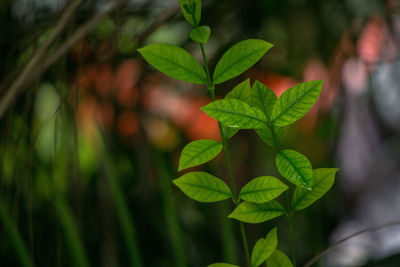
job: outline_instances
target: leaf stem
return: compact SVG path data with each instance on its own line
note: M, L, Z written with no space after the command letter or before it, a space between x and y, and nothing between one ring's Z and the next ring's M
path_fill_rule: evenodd
M223 145L223 149L225 157L226 163L233 192L233 201L237 207L240 202L239 197L237 191L236 185L233 174L228 148L228 141L224 133L222 125L219 121L218 123L219 129ZM208 66L203 44L199 42L206 72L208 85L207 86L211 96L213 102L216 100L215 93L215 86L213 83ZM250 255L249 250L247 238L243 222L239 222L240 224L241 234L246 258L247 266L251 267Z

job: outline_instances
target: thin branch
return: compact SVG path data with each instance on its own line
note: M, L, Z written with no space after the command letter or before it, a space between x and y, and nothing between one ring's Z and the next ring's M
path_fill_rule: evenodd
M71 4L66 7L63 13L49 36L39 48L35 52L19 76L15 80L0 101L0 119L12 103L13 103L20 92L32 79L32 75L40 64L46 54L48 50L51 45L63 31L74 14L76 9L82 4L83 0L74 0Z
M338 247L347 241L362 234L369 232L374 232L382 229L385 228L397 225L400 225L400 219L396 221L388 222L377 226L364 229L356 232L342 239L333 245L324 250L315 256L304 265L302 266L305 267L309 267L313 264L321 257Z

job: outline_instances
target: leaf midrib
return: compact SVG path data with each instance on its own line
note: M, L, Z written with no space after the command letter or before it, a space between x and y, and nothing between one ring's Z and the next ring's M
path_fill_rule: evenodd
M222 76L231 69L237 64L242 61L246 58L251 56L266 48L261 48L256 50L255 50L251 53L244 56L233 62L229 67L222 71L220 73L217 77L214 77L214 80L217 80L218 83L220 81L218 81ZM218 67L218 64L217 65Z
M279 116L278 116L272 120L271 121L272 124L285 113L290 109L304 98L309 92L315 88L318 84L316 84L313 86L302 95L300 96L302 97L298 98L298 101L296 101L288 106L288 107L280 112ZM278 103L275 103L274 109L276 107ZM279 98L278 100L277 102L279 101ZM290 90L289 88L288 90Z
M243 113L239 113L232 111L230 111L222 109L210 107L205 107L206 110L208 110L222 112L232 114L240 116L245 117L256 120L263 123L267 123L267 122L263 120L253 116Z
M300 169L296 167L292 162L285 154L281 152L280 155L286 159L287 161L299 175L302 179L305 184L308 185L307 181L305 177L303 175L299 170Z
M205 148L196 154L192 157L191 156L190 160L186 161L186 163L180 170L183 170L185 168L189 168L185 166L189 165L187 163L191 162L192 161L197 157L203 153L207 150L212 148L218 145L222 145L222 144L216 141L212 145ZM220 152L219 150L218 154Z
M186 185L194 187L196 187L209 190L210 191L212 191L223 194L224 195L230 196L231 195L229 191L229 193L224 191L220 191L216 189L202 185L197 184L193 183L192 183L181 181L178 182L182 185Z
M191 69L187 68L186 69L184 65L181 65L175 62L170 60L166 57L161 56L158 54L154 53L150 51L147 51L148 54L159 58L164 60L168 62L172 65L178 66L178 67L182 69L187 73L189 73L193 76L199 79L203 82L205 82L205 80L203 74L203 72L201 76L197 76L199 75L199 73L193 72ZM201 69L203 68L199 65ZM198 64L195 60L194 62L195 62Z

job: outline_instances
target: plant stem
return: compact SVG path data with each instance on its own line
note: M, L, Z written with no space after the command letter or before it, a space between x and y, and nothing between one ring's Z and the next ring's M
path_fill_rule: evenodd
M219 121L218 123L219 129L223 145L223 149L225 157L227 168L228 170L233 192L233 201L236 206L240 203L238 194L237 193L236 185L233 174L228 148L228 141L224 133L222 125ZM200 43L200 47L203 59L207 77L208 86L207 86L211 96L213 102L216 100L215 93L214 88L215 90L215 86L213 83L208 66L207 60L205 55L204 48L202 43ZM243 222L240 222L240 226L242 239L246 257L246 260L248 267L251 267L250 257L248 244L245 230Z
M285 193L287 204L287 212L286 216L288 221L290 236L291 249L293 266L296 267L296 262L295 241L294 237L293 220L293 213L291 209L289 197L289 195L287 191Z

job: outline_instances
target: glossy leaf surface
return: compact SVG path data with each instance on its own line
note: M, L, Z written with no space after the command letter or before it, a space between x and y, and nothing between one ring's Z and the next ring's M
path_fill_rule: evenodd
M293 265L291 261L287 255L281 251L276 249L273 253L267 260L267 266L270 267L293 267Z
M277 228L275 227L268 233L265 239L263 238L259 239L256 243L253 249L251 257L251 261L252 267L257 267L259 266L269 258L276 248L278 242L277 237Z
M193 26L197 27L199 25L201 17L201 0L179 0L179 4L180 4L183 15L187 22Z
M306 189L311 189L312 185L312 166L309 160L305 156L300 153L296 151L287 149L288 150L283 150L278 153L276 157L276 165L278 170L282 176L292 183L298 186L302 187Z
M274 177L270 176L262 176L252 180L245 185L240 192L239 197L244 200L255 203L264 203L274 199L280 195L283 192L289 188L278 179Z
M177 186L189 197L200 202L214 202L224 200L232 197L231 191L224 181L212 175L205 172L189 172L172 181Z
M190 38L194 41L200 43L206 44L207 43L211 33L211 31L210 27L206 26L201 26L194 29L190 32Z
M236 208L227 218L231 218L248 223L260 223L277 217L285 213L285 209L276 201L273 200L266 203L260 204L253 203L245 201L239 204Z
M226 126L241 129L252 129L265 127L264 126L266 122L266 118L264 114L259 110L250 106L244 102L240 100L236 99L224 99L215 101L201 108L206 114L222 123Z
M167 44L151 44L137 50L144 58L148 63L158 70L171 77L180 80L196 84L206 84L207 80L205 72L201 65L185 50L179 47L173 45Z
M274 92L268 87L260 82L256 80L252 87L251 91L252 97L252 101L251 105L263 111L266 116L268 121L270 121L272 113L273 108L278 99Z
M257 62L273 45L265 41L257 39L249 39L240 42L234 45L226 51L218 62L214 71L214 83L218 84L235 77L247 70Z
M316 169L312 171L313 177L313 181L312 190L307 190L300 188L296 188L293 197L292 202L292 206L293 210L300 210L305 208L311 205L325 194L333 186L335 179L335 175L338 170L337 168L319 168L321 169Z
M221 152L222 148L222 143L212 140L202 139L203 140L198 140L191 142L184 147L182 151L179 163L179 167L178 171L184 170L184 169L200 165L209 161L215 157Z
M323 81L318 80L316 81L312 81L301 83L285 91L279 98L274 107L272 111L271 120L273 125L278 126L285 126L293 123L305 115L310 109L314 104L318 97L322 89Z

